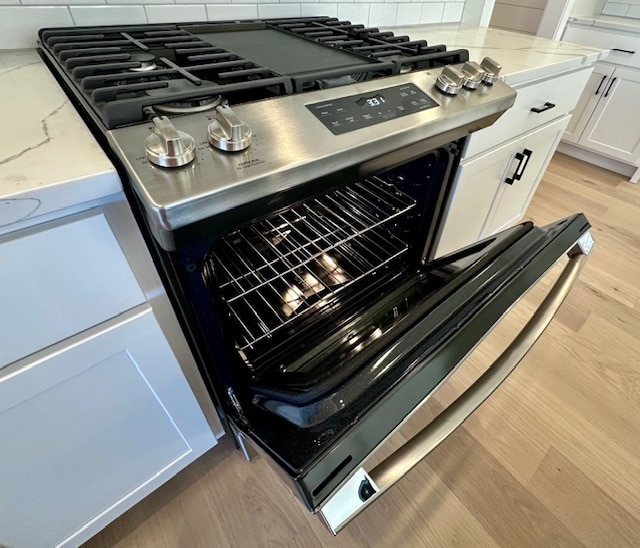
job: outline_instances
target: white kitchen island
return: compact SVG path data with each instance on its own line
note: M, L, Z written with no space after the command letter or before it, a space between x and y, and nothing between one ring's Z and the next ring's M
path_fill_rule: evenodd
M0 311L0 436L3 442L0 458L0 546L28 546L79 545L217 443L220 424L126 201L117 172L35 51L0 52Z
M7 504L0 505L0 545L75 545L87 538L215 444L220 425L124 197L117 173L35 51L0 52L0 144L0 273L2 277L0 349L0 435L7 441L0 462L0 489ZM518 87L522 99L496 125L471 137L456 180L452 204L440 244L451 233L450 246L464 245L522 214L539 180L523 181L514 197L501 186L519 150L535 147L536 177L543 172L572 107L565 86L578 95L594 62L603 56L600 50L576 47L501 31L424 26L393 29L395 33L447 44L448 49L469 48L472 59L480 60L487 54L502 63L505 82ZM555 108L530 118L528 104L543 106L549 89L560 89Z

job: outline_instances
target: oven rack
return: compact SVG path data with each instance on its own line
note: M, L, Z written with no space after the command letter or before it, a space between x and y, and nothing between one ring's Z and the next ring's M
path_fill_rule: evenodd
M253 350L256 344L269 338L306 312L329 304L338 293L408 251L408 244L393 234L393 220L402 216L417 205L415 201L379 177L373 177L325 194L236 230L223 238L208 258L208 266L215 274L220 295L227 306L234 326L233 333L238 349L244 352Z

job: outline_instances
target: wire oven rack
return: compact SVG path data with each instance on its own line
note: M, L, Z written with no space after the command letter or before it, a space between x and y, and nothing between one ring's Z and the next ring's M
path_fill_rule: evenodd
M258 342L268 338L306 312L327 305L339 292L408 251L408 244L393 234L388 224L415 207L416 202L380 177L373 177L314 198L232 232L222 239L208 258L208 266L213 270L223 300L229 308L234 328L233 333L240 351L250 351Z

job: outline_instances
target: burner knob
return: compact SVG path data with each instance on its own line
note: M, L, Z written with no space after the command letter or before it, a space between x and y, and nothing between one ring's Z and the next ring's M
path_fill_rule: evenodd
M473 90L477 89L481 82L484 74L484 70L477 63L472 61L467 61L463 66L461 72L463 73L464 77L463 85L466 89Z
M462 87L465 77L460 71L451 65L447 65L443 69L440 75L437 77L435 85L443 93L451 95L456 95Z
M154 164L161 167L179 167L187 164L195 158L196 153L194 139L187 133L177 130L171 122L166 116L153 118L153 133L146 138L145 145L145 149L146 155L149 161Z
M252 136L252 130L248 125L239 119L231 108L227 105L216 106L215 119L208 127L208 139L210 144L216 148L225 151L239 151L245 149L250 145Z
M484 83L488 85L492 85L497 79L500 73L502 68L499 64L489 57L485 57L481 62L480 66L484 72L484 74L482 78Z

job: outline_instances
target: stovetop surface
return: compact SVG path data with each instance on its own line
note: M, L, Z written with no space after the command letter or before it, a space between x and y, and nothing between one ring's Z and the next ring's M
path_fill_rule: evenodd
M143 122L158 114L174 114L205 111L216 107L221 97L233 104L365 81L414 70L438 67L468 60L467 50L448 51L445 45L430 45L424 40L413 41L408 37L328 17L307 18L256 20L236 22L214 22L44 29L39 32L41 50L49 66L102 130Z

